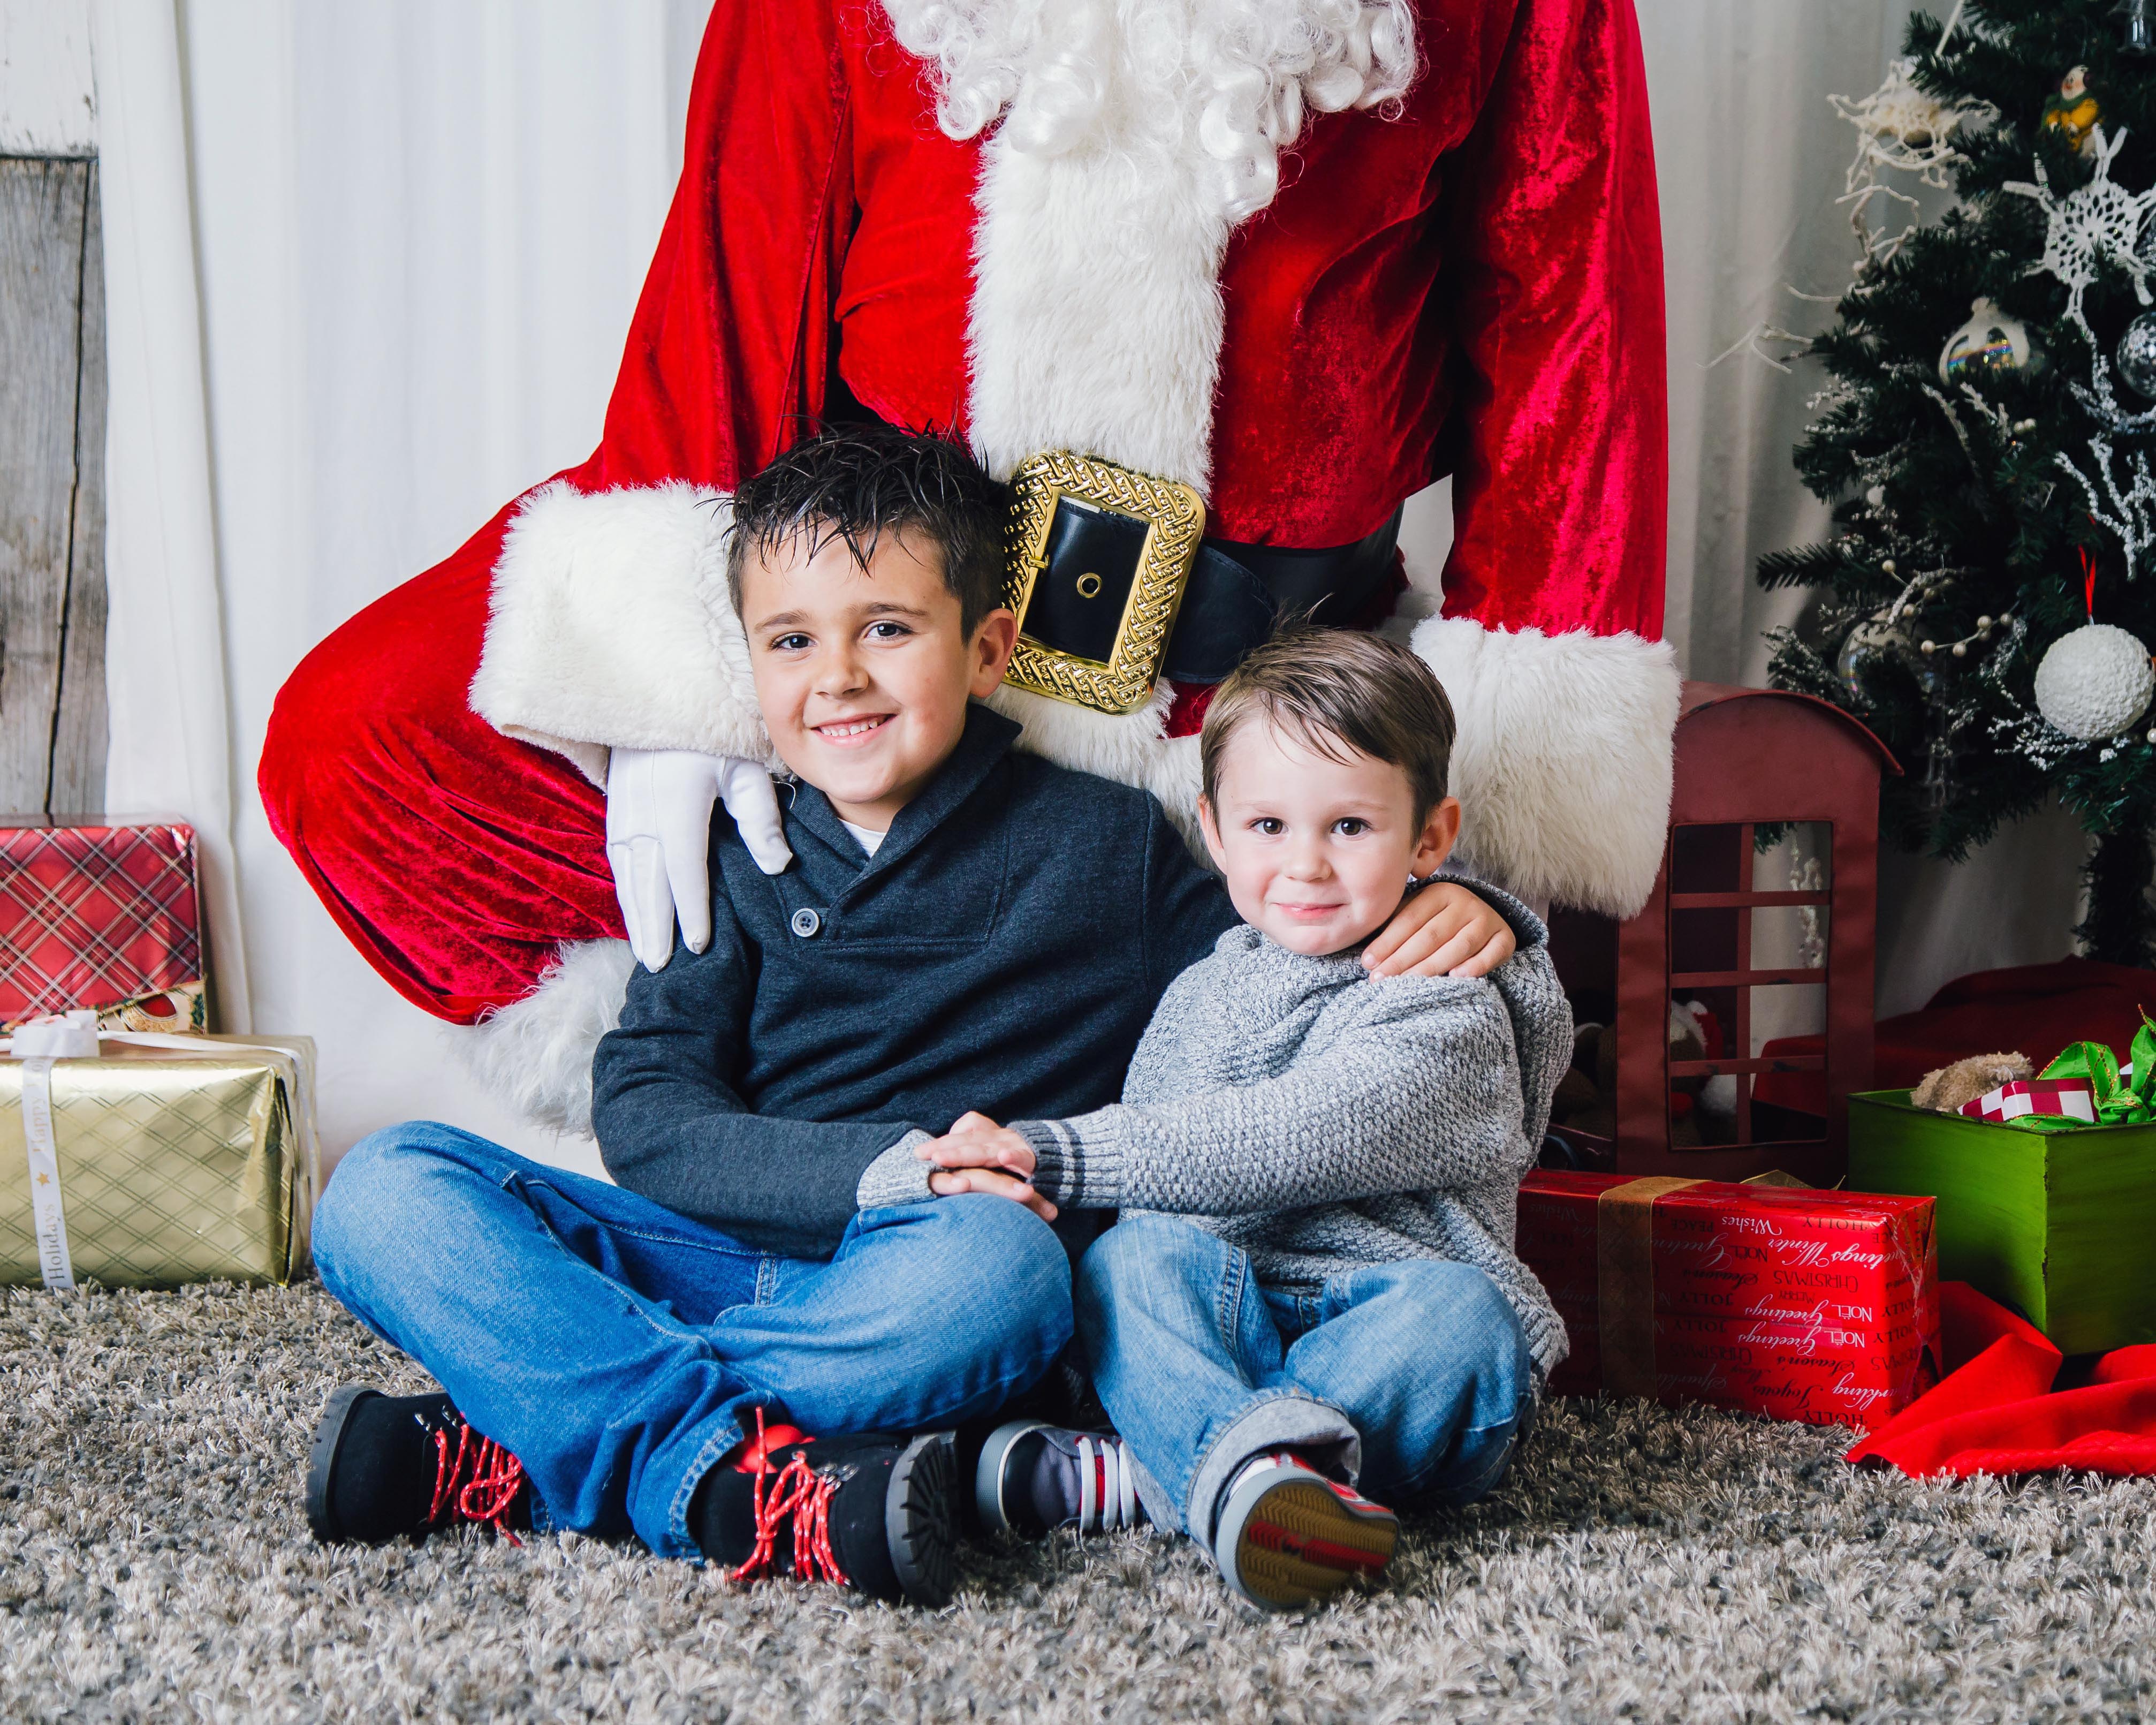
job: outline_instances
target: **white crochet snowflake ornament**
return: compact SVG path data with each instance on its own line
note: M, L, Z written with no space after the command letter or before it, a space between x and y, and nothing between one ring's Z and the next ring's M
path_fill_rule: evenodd
M1880 88L1861 100L1830 95L1830 104L1857 132L1856 147L1845 175L1845 193L1838 202L1849 207L1863 258L1878 262L1892 256L1919 226L1921 201L1880 177L1886 172L1912 173L1921 184L1940 191L1951 188L1950 170L1964 158L1953 141L1962 126L1994 114L1987 105L1963 109L1943 102L1920 90L1913 81L1914 59L1893 60ZM1909 219L1898 233L1871 226L1870 213L1876 201L1901 207Z
M2110 178L2110 166L2128 135L2124 128L2108 141L2100 123L2092 131L2087 152L2095 162L2092 180L2061 199L2052 193L2042 160L2032 163L2036 182L2007 182L2001 189L2030 197L2043 205L2048 215L2043 256L2029 270L2049 272L2069 289L2068 318L2081 322L2083 293L2096 280L2100 260L2107 256L2132 275L2141 304L2153 303L2146 278L2151 265L2136 253L2136 245L2152 209L2156 209L2156 187L2134 194Z

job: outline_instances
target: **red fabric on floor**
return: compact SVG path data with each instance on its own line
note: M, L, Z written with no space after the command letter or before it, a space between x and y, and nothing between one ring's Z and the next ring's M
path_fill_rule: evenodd
M2119 1383L2156 1378L2156 1344L2143 1344L2115 1350L2100 1358L2091 1377L2092 1384Z
M2068 1045L2081 1040L2098 1040L2122 1055L2140 1024L2143 1004L2156 1014L2156 972L2070 957L2053 963L1974 973L1945 984L1922 1009L1881 1021L1876 1026L1874 1089L1912 1089L1928 1071L1976 1054L2019 1050L2040 1070ZM1801 1072L1763 1074L1755 1093L1758 1101L1818 1114L1826 1112L1824 1075ZM1808 1036L1772 1040L1763 1047L1763 1056L1824 1053L1823 1038Z
M2058 1349L2031 1326L1963 1282L1946 1282L1940 1288L1943 1338L1949 1372L1936 1388L1846 1452L1848 1461L1880 1461L1913 1476L2024 1473L2071 1467L2121 1476L2156 1473L2156 1345L2122 1348L2102 1358L2087 1387L2052 1393L2062 1358Z

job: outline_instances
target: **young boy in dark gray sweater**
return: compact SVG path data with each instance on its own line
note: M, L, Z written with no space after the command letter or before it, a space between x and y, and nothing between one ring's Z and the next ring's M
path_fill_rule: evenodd
M1541 1380L1567 1352L1564 1330L1545 1292L1512 1250L1517 1189L1533 1160L1572 1042L1571 1016L1533 916L1515 903L1507 915L1532 932L1488 978L1372 978L1358 954L1416 879L1435 874L1458 834L1460 805L1445 793L1453 716L1432 672L1409 651L1367 634L1309 630L1261 648L1220 688L1204 730L1204 833L1243 922L1168 988L1130 1066L1119 1105L1003 1127L972 1116L927 1152L946 1167L1007 1158L1060 1206L1123 1211L1082 1262L1075 1290L1078 1333L1121 1440L1020 1424L998 1431L979 1466L982 1512L1005 1527L1114 1527L1145 1513L1204 1545L1234 1589L1261 1605L1293 1606L1385 1565L1398 1524L1358 1483L1394 1500L1471 1501L1502 1476Z

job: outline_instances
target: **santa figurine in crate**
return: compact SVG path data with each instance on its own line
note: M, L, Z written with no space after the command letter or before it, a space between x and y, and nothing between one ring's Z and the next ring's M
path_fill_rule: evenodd
M1082 701L1007 684L995 703L1026 727L1021 747L1147 788L1187 817L1199 784L1195 734L1210 687L1288 611L1374 625L1403 588L1394 541L1404 500L1450 472L1455 526L1441 612L1413 632L1456 707L1464 860L1524 895L1628 914L1650 890L1663 845L1679 680L1661 628L1666 452L1661 264L1646 94L1631 0L718 0L706 30L688 115L685 169L639 302L598 448L588 461L512 501L455 553L347 621L299 666L279 697L259 773L270 821L346 934L406 998L475 1032L528 1112L583 1126L590 1045L617 1009L634 950L654 964L706 923L708 822L721 798L767 867L783 860L762 732L722 568L728 490L815 422L858 417L961 434L998 477L1070 470L1132 475L1202 504L1172 637ZM1045 600L1026 629L1049 662L1060 649ZM1040 592L1072 576L1046 556Z

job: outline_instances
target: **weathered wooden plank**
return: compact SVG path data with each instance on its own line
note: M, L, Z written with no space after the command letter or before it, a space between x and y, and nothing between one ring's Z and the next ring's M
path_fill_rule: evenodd
M62 632L76 475L82 252L88 163L73 160L0 157L0 809L43 809L49 791L54 726L60 703Z
M80 363L74 448L75 482L63 614L61 674L45 809L54 814L102 811L108 732L105 671L106 592L104 563L105 523L104 465L106 401L105 315L99 173L95 162L89 163L81 249Z

